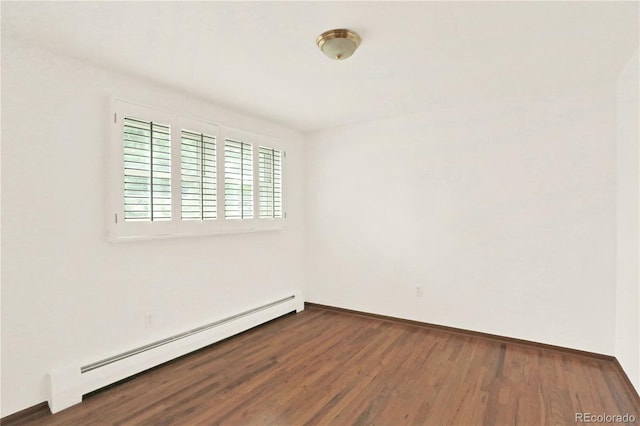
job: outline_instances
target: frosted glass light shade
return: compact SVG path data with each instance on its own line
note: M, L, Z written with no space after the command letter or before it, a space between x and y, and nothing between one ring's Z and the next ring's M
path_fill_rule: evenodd
M335 29L324 32L317 38L316 43L322 52L329 58L339 60L343 60L350 57L355 51L360 44L361 40L358 34L352 31L345 29Z

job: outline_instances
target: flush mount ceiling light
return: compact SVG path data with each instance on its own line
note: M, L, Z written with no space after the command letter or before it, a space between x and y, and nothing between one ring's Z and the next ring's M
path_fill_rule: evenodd
M350 57L355 52L361 41L360 36L356 33L347 29L334 29L325 32L318 36L316 43L322 52L329 58L337 60L343 60Z

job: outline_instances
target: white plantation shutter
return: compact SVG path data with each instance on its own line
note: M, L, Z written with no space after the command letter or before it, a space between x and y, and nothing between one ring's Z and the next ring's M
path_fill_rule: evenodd
M260 218L282 218L282 152L276 149L260 146L259 151L259 202Z
M181 134L181 219L186 220L212 220L217 218L217 192L216 137L214 136L182 129Z
M169 125L157 123L130 117L124 117L124 221L165 221L171 219L171 130Z
M253 147L251 144L230 139L225 139L224 167L225 179L224 207L226 219L249 219L253 218Z
M283 229L286 215L284 205L284 168L285 152L278 147L278 139L226 127L210 122L118 99L113 99L113 114L110 119L112 125L109 158L109 239L115 240L161 238L234 232L249 232Z

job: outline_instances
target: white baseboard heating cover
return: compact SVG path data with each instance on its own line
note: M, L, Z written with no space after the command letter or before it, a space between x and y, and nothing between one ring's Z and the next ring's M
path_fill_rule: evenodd
M48 402L51 412L55 413L81 402L83 395L158 365L232 336L294 311L299 312L304 309L304 302L301 294L297 293L241 312L236 314L131 350L93 362L56 369L49 374L49 397Z

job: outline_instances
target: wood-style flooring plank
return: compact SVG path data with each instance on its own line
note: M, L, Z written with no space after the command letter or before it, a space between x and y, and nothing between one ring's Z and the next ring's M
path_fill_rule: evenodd
M640 406L612 361L533 346L507 342L439 329L311 307L300 313L286 316L153 369L86 397L83 403L53 415L29 416L20 424L27 425L310 425L575 425L575 412L617 415L628 413L640 419Z

